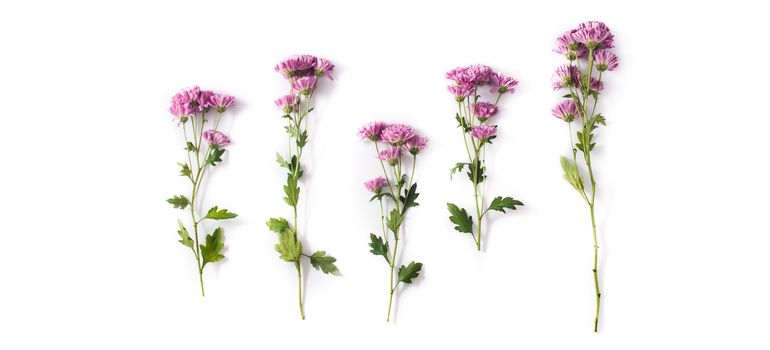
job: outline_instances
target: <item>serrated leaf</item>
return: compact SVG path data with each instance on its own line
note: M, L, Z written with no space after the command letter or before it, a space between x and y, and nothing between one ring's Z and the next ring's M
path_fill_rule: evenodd
M221 227L217 227L213 233L206 236L206 245L201 244L200 249L203 262L202 266L205 267L206 264L216 262L221 260L225 257L221 252L224 247L223 240L223 230Z
M292 230L290 225L286 219L282 218L270 218L266 223L269 229L270 230L276 233L281 233L286 231L290 231Z
M284 201L291 206L294 207L297 205L299 197L300 190L294 177L288 174L287 179L287 184L283 186L286 196L284 197Z
M223 208L224 209L219 210L217 206L213 206L215 207L210 208L205 217L207 219L221 220L234 218L238 216L237 214L232 212L228 212L228 210Z
M493 199L487 210L493 210L505 213L505 209L516 210L516 206L523 206L523 203L510 197L506 197L498 196Z
M562 156L560 160L562 168L564 172L563 176L573 187L580 192L582 192L584 187L583 180L578 171L577 165L568 160L567 158Z
M325 254L327 252L320 250L322 251L317 251L310 256L311 265L317 270L319 270L326 274L331 274L336 276L340 275L339 269L335 266L336 258Z
M305 146L307 144L308 136L307 129L300 134L298 136L296 142L297 146L301 148Z
M419 206L419 203L416 202L417 197L419 197L419 194L416 189L418 184L414 183L409 189L404 189L404 196L401 196L400 199L403 204L402 211L402 215L405 215L408 209L412 207Z
M190 201L183 195L176 195L171 198L167 199L167 202L171 204L174 208L185 209L190 203Z
M382 192L374 195L370 198L370 202L374 200L379 200L383 198L384 197L389 197L392 199L393 199L393 195L389 192Z
M454 173L462 171L465 165L468 165L468 163L456 163L456 165L450 169L450 181L453 177Z
M370 241L369 245L371 249L370 252L375 255L379 255L383 256L386 261L390 265L390 261L388 256L389 252L389 246L388 242L386 242L380 237L374 234L370 233Z
M403 217L399 212L397 209L393 209L390 213L390 214L387 220L387 226L392 232L397 233L398 228L399 228L403 221Z
M471 182L478 184L484 181L486 177L484 173L485 173L485 168L480 161L476 159L469 165L467 174Z
M180 220L178 220L179 229L177 232L181 239L178 242L185 246L186 246L192 249L194 248L194 242L191 238L189 234L189 233Z
M472 233L473 219L467 212L464 208L460 208L456 205L452 203L447 203L448 209L451 215L449 218L451 222L455 224L455 229L460 232L465 233Z
M294 262L298 261L301 256L302 252L302 244L296 237L292 230L285 230L278 233L279 239L279 243L275 245L275 250L280 254L279 257L283 260L289 262Z
M276 161L280 166L288 169L290 166L290 164L278 153L276 153Z
M185 148L188 152L197 152L197 149L193 143L188 141Z
M298 130L296 126L292 124L284 127L288 135L289 133L290 137L295 138L298 136Z
M222 162L221 156L225 153L225 149L217 148L212 148L211 152L210 152L205 161L205 163L210 165L215 167L218 163Z
M190 178L191 178L192 174L192 171L187 163L177 163L180 167L180 176L184 176Z
M412 279L417 278L422 267L422 263L411 261L408 266L401 265L398 272L398 278L399 282L408 283L412 283Z

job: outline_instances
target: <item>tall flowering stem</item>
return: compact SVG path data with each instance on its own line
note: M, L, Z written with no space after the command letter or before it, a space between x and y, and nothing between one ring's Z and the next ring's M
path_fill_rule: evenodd
M381 122L373 122L361 128L358 134L364 140L371 141L382 172L381 176L376 177L364 183L366 189L373 193L370 202L377 200L381 211L381 234L370 233L370 253L384 257L389 269L389 292L388 311L386 321L390 321L394 295L401 284L411 284L413 280L418 277L423 263L413 261L396 269L399 265L400 257L398 253L399 243L403 238L402 228L407 213L410 208L420 205L416 201L419 195L414 177L418 155L427 145L428 139L415 133L412 127L402 124L387 125Z
M510 76L494 72L490 67L478 64L465 67L460 67L450 70L445 76L454 83L448 86L448 91L454 96L458 109L455 118L461 131L467 156L467 162L458 162L450 171L450 178L467 167L468 180L472 183L476 218L475 233L473 216L465 209L453 203L447 203L448 209L451 215L449 219L454 224L457 231L470 234L474 240L477 250L481 252L483 221L490 210L506 213L505 209L515 210L517 206L523 206L522 202L510 197L496 196L487 207L485 185L487 161L486 156L486 148L497 136L497 125L491 124L491 118L498 114L499 108L498 104L505 95L514 93L518 81ZM490 98L494 98L494 103L481 100L481 94L485 88L489 88Z
M334 66L330 61L309 55L295 55L277 64L275 68L286 80L289 86L289 94L278 98L275 102L276 106L283 112L282 118L286 119L287 123L285 130L288 135L288 156L284 157L277 153L277 163L287 170L287 181L283 187L285 195L284 200L293 210L293 220L291 224L286 218L271 218L267 221L267 225L270 230L278 234L279 243L275 245L275 249L279 254L280 259L293 264L297 273L297 296L301 319L305 320L302 289L302 259L307 258L315 269L327 274L339 275L340 273L335 263L336 259L322 250L316 251L312 254L306 254L303 250L303 245L298 234L298 205L300 197L300 191L299 182L303 175L303 169L301 163L303 151L308 142L308 123L309 115L313 110L312 99L321 78L325 76L331 78Z
M222 116L235 102L235 97L201 90L196 86L181 91L173 97L169 109L183 132L184 138L184 149L187 154L186 161L177 163L180 167L180 175L190 181L191 189L189 199L185 194L176 195L166 201L176 208L184 210L189 209L191 226L193 233L192 237L182 220L178 220L180 243L191 249L196 261L202 297L205 296L203 273L206 264L217 262L224 258L222 251L224 247L224 229L218 227L205 237L205 244L201 244L199 240L204 220L225 220L237 217L235 213L213 206L203 215L197 212L199 206L201 187L206 171L220 163L226 147L231 139L217 129ZM209 117L215 121L214 127L207 129L206 124L210 122Z
M600 125L606 125L605 119L596 109L600 95L604 88L603 72L615 70L619 64L618 57L612 52L614 36L603 22L589 21L580 24L575 28L566 32L557 38L555 51L566 57L567 63L557 68L552 78L553 89L567 92L562 101L552 108L552 114L567 123L570 139L571 159L561 156L561 165L564 172L564 177L580 195L589 208L593 238L593 248L594 254L592 271L595 289L595 303L594 332L598 331L599 316L601 301L601 293L598 275L599 247L596 228L595 209L597 184L594 174L591 153L595 146L594 133ZM587 188L584 179L584 172L578 165L578 155L581 155L584 166L588 174L590 188ZM576 143L573 138L573 126L577 122Z

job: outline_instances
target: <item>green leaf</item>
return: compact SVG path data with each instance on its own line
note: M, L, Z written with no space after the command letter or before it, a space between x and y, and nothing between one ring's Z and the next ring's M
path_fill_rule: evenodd
M370 233L370 241L369 245L371 249L370 252L375 255L379 255L383 256L386 261L390 265L390 261L388 256L389 252L389 244L380 237L374 234Z
M180 238L179 243L192 249L194 248L194 242L191 238L189 234L189 233L180 220L178 220L179 230L177 231Z
M478 184L484 181L486 177L484 174L485 172L485 168L480 161L476 159L469 165L467 174L471 182Z
M296 207L299 197L300 190L294 177L288 174L287 179L287 184L283 187L286 195L284 199L286 203L293 207Z
M458 112L456 115L456 120L458 123L458 127L462 128L463 132L468 132L472 129L471 128L463 117L460 116Z
M307 129L300 134L298 136L296 142L297 146L301 148L305 146L307 144L308 136Z
M180 176L184 176L190 178L191 178L192 174L192 171L187 163L183 163L179 162L181 163L177 163L181 168L180 172Z
M460 232L465 233L472 233L473 220L471 216L469 216L467 212L463 207L462 209L452 203L447 203L448 209L451 215L449 218L451 222L455 224L455 229Z
M336 258L326 255L326 251L317 251L310 256L311 265L317 270L321 270L323 273L328 274L339 276L340 272L334 263L336 262Z
M299 162L296 155L294 155L289 163L289 167L288 167L290 175L297 173L297 176L295 177L297 180L301 178L303 174L303 172L300 168Z
M276 153L276 161L280 166L288 169L290 165L289 164L279 153Z
M285 126L286 131L292 138L296 138L298 134L298 130L296 126L294 125L288 125L290 126Z
M285 231L291 231L291 229L290 225L286 219L282 218L270 218L267 223L268 228L272 231L276 233L281 233Z
M453 177L454 173L462 171L465 165L469 165L469 163L456 163L456 165L450 169L450 181Z
M205 163L210 165L215 167L218 163L222 161L221 156L225 153L225 149L217 148L212 148L211 152L210 152L205 161Z
M387 220L387 226L392 232L397 233L398 228L399 228L403 221L403 217L399 212L397 209L393 209L390 213L390 215L388 219Z
M167 199L167 202L173 205L174 208L185 209L190 203L190 201L183 195L176 195L171 198Z
M579 173L578 166L567 159L567 158L562 156L560 160L562 168L564 172L563 176L577 191L582 192L584 187L583 180Z
M505 213L506 208L513 210L517 210L516 206L523 206L523 203L510 197L506 197L498 196L493 199L487 210L493 210Z
M409 189L404 189L404 196L401 196L400 199L403 204L402 210L404 216L409 208L414 207L420 205L415 201L419 195L416 190L418 184L414 183Z
M216 262L221 260L225 257L221 252L224 247L223 240L223 229L219 227L211 234L207 235L205 245L200 245L202 259L204 268L206 264Z
M207 219L221 220L234 218L238 216L237 214L232 212L228 212L228 210L223 208L224 209L219 210L217 206L213 206L215 207L210 208L205 217Z
M279 237L279 243L275 245L275 249L280 255L279 257L283 260L289 262L297 262L301 256L302 252L302 244L296 237L293 230L285 230L277 234Z
M392 199L393 199L393 195L391 193L387 192L382 192L374 195L370 198L370 202L374 200L379 200L383 198L384 197L389 197Z
M408 283L412 283L412 279L417 278L422 267L422 263L411 261L408 266L401 265L398 272L398 278L399 282Z
M193 143L188 141L185 148L188 152L197 152L197 149Z

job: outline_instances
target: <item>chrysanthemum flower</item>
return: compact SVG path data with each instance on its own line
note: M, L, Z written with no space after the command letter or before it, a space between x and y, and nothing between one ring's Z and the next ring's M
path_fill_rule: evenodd
M318 60L315 56L309 55L294 55L276 65L274 69L288 79L293 79L299 77L307 76L313 74Z
M233 96L215 93L211 97L210 101L215 108L218 113L224 113L227 109L235 104L235 97Z
M507 76L503 74L497 73L492 73L490 80L491 87L489 91L491 93L498 93L502 94L507 92L513 94L515 91L515 87L519 84L518 80L514 79L513 77Z
M303 77L298 79L292 83L292 88L299 93L303 95L307 96L311 94L318 79L314 76Z
M488 84L493 73L492 69L488 66L479 64L475 64L465 67L460 67L453 69L446 73L446 78L454 81L458 84L468 84L474 86L479 86Z
M578 29L574 29L564 33L556 39L556 46L554 50L556 52L565 55L570 61L574 60L578 58L583 58L587 56L588 51L584 45L575 39L574 34Z
M577 107L572 100L563 100L553 107L551 111L552 115L567 122L571 122L575 118L579 116Z
M293 112L297 110L298 97L292 94L288 94L279 98L274 101L275 105L285 113L288 114Z
M395 166L398 162L400 158L401 154L401 147L392 147L383 150L379 152L378 159L385 161L391 166Z
M473 89L472 85L468 84L460 84L458 85L451 85L447 87L448 91L454 95L457 102L462 102L465 98L469 96L473 93Z
M403 124L393 124L384 128L381 133L381 138L385 141L395 146L400 146L404 145L406 141L410 140L410 139L416 135L413 128L407 125Z
M380 194L382 187L383 187L387 185L387 181L384 177L380 176L366 181L364 183L364 187L365 185L366 189L376 194Z
M327 59L319 58L316 65L315 70L315 76L317 77L328 76L333 81L332 73L335 67L336 66Z
M493 125L484 124L473 127L470 133L472 137L477 138L481 143L488 141L496 136L497 127Z
M616 69L619 65L619 60L617 56L612 52L608 50L599 50L594 53L594 63L600 72L607 71L612 71Z
M213 130L206 130L203 134L203 139L212 147L221 148L226 146L230 143L230 139L226 135L219 131Z
M411 138L405 143L404 147L411 155L416 155L423 149L427 146L428 138L418 135L416 135Z
M386 124L382 122L376 121L367 124L361 127L358 132L358 136L362 139L367 139L371 141L380 141L380 135L382 131L386 126Z
M477 118L482 121L485 121L493 116L497 113L498 109L494 104L488 102L480 101L475 103L473 107L474 108L474 112Z
M609 29L604 23L596 21L588 21L578 25L578 27L573 36L576 40L586 46L589 50L604 49L608 49L613 47L613 42L614 38Z
M563 88L567 88L571 86L577 86L579 82L580 73L577 67L569 64L565 64L556 68L552 76L552 84L554 91Z

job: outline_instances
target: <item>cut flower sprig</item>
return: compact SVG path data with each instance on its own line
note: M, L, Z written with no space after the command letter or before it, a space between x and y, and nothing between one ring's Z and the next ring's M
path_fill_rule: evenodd
M419 205L416 201L419 195L414 175L419 153L427 146L428 139L417 134L411 126L400 124L387 125L382 122L372 122L362 127L358 133L360 139L371 141L382 171L382 175L369 180L364 183L366 189L373 193L370 202L377 200L381 211L381 235L370 233L370 253L384 257L389 269L389 294L388 311L386 321L390 321L394 295L402 283L409 284L418 277L423 265L419 262L412 261L406 265L399 265L399 243L403 238L403 224L408 210ZM408 164L411 159L411 171ZM380 143L384 144L381 149Z
M591 153L595 147L594 132L602 125L606 125L604 115L595 112L600 95L604 89L603 72L615 70L619 64L617 56L612 52L614 37L607 26L603 22L587 21L557 37L555 52L562 54L568 62L558 67L552 77L553 90L560 90L569 92L551 109L552 115L566 122L568 127L570 147L570 158L562 156L560 162L564 173L564 177L580 195L589 208L593 238L593 250L594 254L592 271L595 290L594 332L598 331L599 316L601 301L601 292L598 274L599 248L597 236L595 213L596 193L597 185L593 168ZM582 160L589 178L590 188L585 185L584 172L578 166L578 155L582 155ZM573 138L573 123L577 120L576 142Z
M276 106L285 114L281 115L288 122L284 129L288 135L288 158L277 154L277 163L288 171L286 183L283 187L285 195L284 200L293 209L293 219L291 224L286 218L270 218L267 223L268 228L277 234L279 242L275 245L275 249L279 254L279 258L294 265L297 272L298 303L301 319L305 319L302 288L302 258L308 259L314 268L327 274L340 275L339 270L335 264L336 258L329 255L323 250L316 251L312 254L304 253L303 244L298 235L298 205L300 197L300 191L299 182L304 172L301 163L303 152L309 138L308 129L309 114L313 111L312 102L313 95L321 78L325 76L330 78L335 66L330 61L310 55L295 55L277 64L274 68L288 81L290 93L275 100Z
M490 211L497 211L505 213L507 208L511 212L519 206L523 206L522 202L511 197L496 196L486 208L486 172L487 168L486 149L497 136L497 125L491 124L491 118L498 114L500 100L507 94L513 94L519 81L509 76L494 72L488 66L478 64L452 69L445 76L454 83L446 88L454 96L458 109L455 117L462 134L468 161L457 163L450 171L450 176L467 168L468 179L472 183L476 217L475 234L473 216L465 209L453 203L446 203L450 214L449 220L454 224L457 231L470 234L474 240L477 250L481 252L482 240L483 220ZM494 103L480 100L483 87L489 87L489 93L494 95Z
M235 97L202 90L196 86L181 91L173 97L169 111L173 114L184 135L184 149L187 154L187 160L179 163L180 175L188 179L191 185L191 191L189 199L185 194L176 195L166 201L176 208L184 210L189 207L193 237L181 220L178 220L178 233L181 244L191 249L196 261L202 297L205 295L203 272L207 264L220 261L225 257L222 253L224 246L224 230L220 226L205 237L205 244L201 244L199 240L202 222L206 220L227 220L238 216L234 213L214 205L203 216L197 213L203 179L208 169L220 163L225 152L225 148L230 142L229 137L217 130L223 114L235 104ZM213 109L217 113L213 127L206 130L207 114L211 115Z

